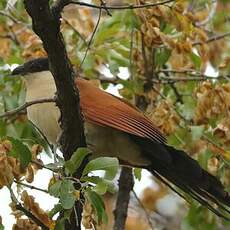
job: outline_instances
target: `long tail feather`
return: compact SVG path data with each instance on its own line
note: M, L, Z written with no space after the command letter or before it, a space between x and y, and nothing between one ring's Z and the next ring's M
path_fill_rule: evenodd
M172 188L169 183L170 182L189 195L217 215L230 221L230 198L229 194L225 191L223 186L219 180L209 173L200 167L197 161L193 159L183 151L174 148L163 144L151 141L145 138L142 138L132 135L131 138L140 146L142 151L146 157L151 161L151 165L147 169L154 175L164 183ZM176 193L184 198L184 196L178 190L173 188ZM168 154L167 161L164 160L166 155ZM162 153L162 159L160 158Z

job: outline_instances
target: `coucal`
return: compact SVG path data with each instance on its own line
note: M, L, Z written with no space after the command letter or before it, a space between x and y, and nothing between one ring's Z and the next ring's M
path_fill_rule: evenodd
M87 80L76 78L75 82L80 92L80 104L84 119L84 123L85 135L88 148L92 150L94 157L103 156L117 157L121 164L135 167L139 167L147 169L155 176L170 187L175 191L180 194L180 192L171 186L170 182L189 195L200 203L208 208L217 215L229 220L230 197L219 180L205 170L201 168L199 164L182 150L178 150L168 145L164 136L157 128L152 121L142 114L138 109L122 99L116 97L94 86ZM27 62L13 70L12 75L24 75L27 89L26 100L30 101L38 99L54 97L56 88L53 77L50 72L47 58L39 58ZM45 135L51 143L55 143L60 132L60 128L58 122L60 113L54 102L34 105L27 108L28 117Z

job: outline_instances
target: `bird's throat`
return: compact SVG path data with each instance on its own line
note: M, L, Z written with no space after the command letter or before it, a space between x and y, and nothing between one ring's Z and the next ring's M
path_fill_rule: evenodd
M58 136L60 132L60 128L58 122L59 117L60 113L55 103L43 103L41 104L36 104L29 107L27 109L28 118L38 127L51 143L55 144ZM52 76L49 71L41 71L43 72L34 73L26 75L25 79L27 91L26 96L26 101L32 101L40 99L53 98L56 91L56 87Z

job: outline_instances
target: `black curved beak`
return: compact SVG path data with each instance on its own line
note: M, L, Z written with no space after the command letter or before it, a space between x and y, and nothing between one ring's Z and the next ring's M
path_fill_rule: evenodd
M25 70L24 65L21 65L17 67L11 72L11 75L24 75L25 74Z

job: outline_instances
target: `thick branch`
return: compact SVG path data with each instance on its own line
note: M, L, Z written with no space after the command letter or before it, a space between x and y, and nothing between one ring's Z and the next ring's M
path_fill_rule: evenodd
M50 69L54 77L57 89L57 104L61 112L61 127L63 131L60 139L61 149L63 152L65 159L69 159L70 157L77 147L85 146L85 143L83 131L83 126L81 114L79 106L79 92L75 90L74 77L74 72L66 52L62 35L60 31L60 15L56 13L56 7L54 12L50 9L48 0L24 0L25 7L32 19L33 25L33 29L43 42L43 45L48 55L50 67Z
M83 121L80 109L79 96L79 92L76 88L74 81L75 74L68 58L64 43L63 37L60 31L60 12L67 2L64 0L57 1L51 9L49 5L49 0L24 0L25 7L32 20L34 32L41 38L44 48L48 55L50 69L54 78L57 90L57 96L56 103L60 110L61 114L60 121L60 125L62 129L62 133L59 141L65 160L68 160L77 148L86 146L83 127ZM79 202L76 202L76 208L78 211L78 215L76 218L73 211L70 218L66 223L65 221L65 228L69 230L74 229L80 229L82 206ZM76 176L80 176L80 172L76 175ZM60 4L60 7L56 4Z
M115 221L114 226L114 230L121 230L125 229L126 218L127 218L128 207L130 196L130 191L132 191L134 183L132 171L132 168L124 167L122 167L122 168L119 180L119 188L117 200L116 204L116 208L114 211Z

